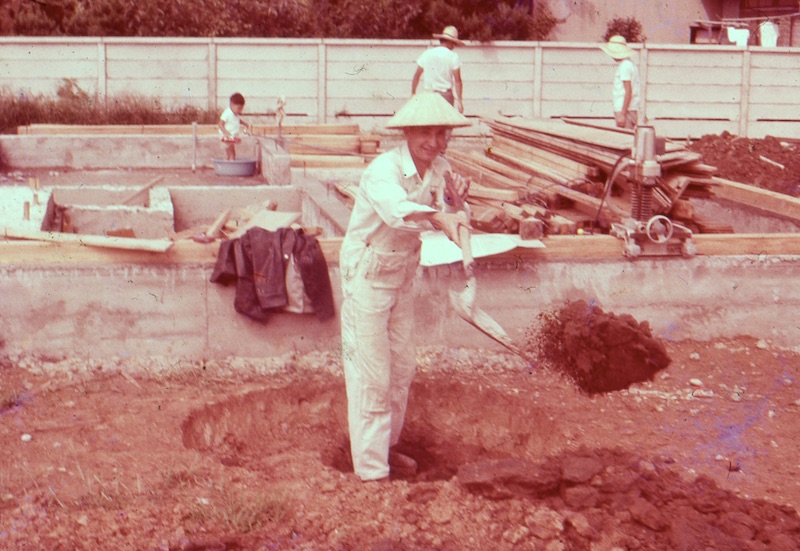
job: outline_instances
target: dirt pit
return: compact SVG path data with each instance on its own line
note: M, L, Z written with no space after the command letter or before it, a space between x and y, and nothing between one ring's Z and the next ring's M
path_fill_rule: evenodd
M130 358L104 362L58 358L6 357L0 371L0 548L22 549L798 549L800 500L798 355L746 337L732 341L664 343L672 362L652 379L618 391L589 395L558 370L525 362L516 356L473 349L422 349L418 356L419 372L412 389L408 417L401 448L419 460L421 470L412 478L395 478L388 484L363 483L351 473L345 420L345 397L339 357L335 352L265 360L234 358L225 362L192 362L155 358Z

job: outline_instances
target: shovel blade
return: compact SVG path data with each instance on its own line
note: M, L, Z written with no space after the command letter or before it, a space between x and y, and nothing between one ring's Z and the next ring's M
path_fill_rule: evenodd
M521 355L520 351L513 343L511 339L502 327L490 316L484 311L473 304L465 304L460 294L452 290L449 291L451 304L459 315L486 335L516 354Z

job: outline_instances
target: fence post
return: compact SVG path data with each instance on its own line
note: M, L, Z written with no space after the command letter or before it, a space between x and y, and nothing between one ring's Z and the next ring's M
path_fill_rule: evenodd
M543 48L540 41L536 45L534 49L533 76L533 100L532 113L534 117L542 117L542 98L543 64Z
M640 103L638 119L639 118L638 124L649 124L649 120L646 114L647 112L647 89L648 79L649 57L649 52L646 42L641 45L639 65L641 70L640 75Z
M317 77L318 81L317 104L317 124L327 124L327 105L328 101L327 94L327 46L322 38L319 43L318 50L318 72Z
M751 51L748 48L743 51L741 76L740 91L739 133L740 137L748 137L749 127L749 116L750 94Z
M104 39L100 37L97 44L97 73L96 96L96 101L105 108L107 103L107 60L106 45Z
M217 112L217 45L213 38L210 38L208 44L208 87L207 92L208 96L207 101L208 111Z

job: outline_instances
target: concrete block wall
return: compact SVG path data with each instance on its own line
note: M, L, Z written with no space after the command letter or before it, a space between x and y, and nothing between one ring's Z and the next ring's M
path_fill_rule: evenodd
M436 41L426 40L143 38L109 37L76 38L0 37L1 58L0 85L22 95L54 95L65 79L71 79L82 89L102 102L128 94L156 97L165 107L194 106L221 112L233 92L242 92L247 99L246 113L273 121L278 97L286 97L286 124L355 123L369 131L382 132L386 121L410 95L410 82L418 55ZM645 29L649 42L633 45L642 79L643 113L661 136L677 138L696 137L725 130L746 137L778 136L800 138L797 85L798 48L700 44L652 39L653 29ZM459 51L463 66L465 114L475 122L473 128L461 131L482 132L479 117L509 116L586 118L612 125L611 86L615 63L599 49L600 35L581 37L584 42L514 42L470 43ZM160 152L152 150L151 161Z

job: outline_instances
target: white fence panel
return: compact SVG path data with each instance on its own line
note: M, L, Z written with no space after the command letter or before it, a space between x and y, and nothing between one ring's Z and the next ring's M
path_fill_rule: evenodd
M347 122L360 124L366 130L382 130L382 125L409 96L417 57L435 41L403 40L147 38L68 38L0 37L0 89L23 95L54 95L68 78L88 94L109 100L128 94L150 97L170 108L186 104L221 112L233 92L241 92L247 100L245 112L261 118L273 116L279 97L286 98L286 122ZM797 49L703 45L635 45L635 60L642 74L643 113L659 134L676 137L697 136L724 130L756 138L767 134L800 137L800 57ZM471 43L457 50L462 60L465 114L475 120L500 114L549 118L565 116L601 120L600 124L611 124L611 83L616 64L601 51L598 43L497 42Z
M72 80L85 92L94 95L97 91L99 64L99 50L97 42L92 39L74 42L70 41L66 44L59 40L31 39L9 43L0 42L0 86L18 93L35 96L42 95L54 95L66 79Z

